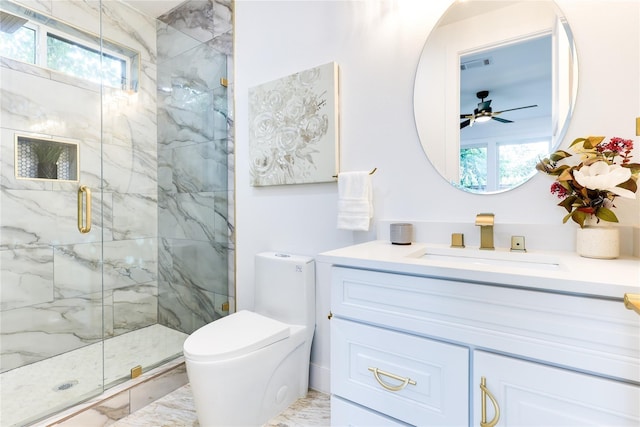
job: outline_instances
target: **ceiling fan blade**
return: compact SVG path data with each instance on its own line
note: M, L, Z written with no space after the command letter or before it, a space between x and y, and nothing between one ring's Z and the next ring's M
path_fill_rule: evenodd
M486 101L478 103L478 111L484 111L490 108L491 100L487 100L489 101Z
M460 129L462 129L470 125L470 120L468 119L460 123Z
M473 114L460 114L460 119L469 119L473 117Z
M535 107L539 106L537 105L528 105L530 106L525 106L516 108L508 109L492 113L494 114L494 115L509 111L511 111L523 109Z
M513 121L497 117L492 117L492 119L503 123L513 123Z

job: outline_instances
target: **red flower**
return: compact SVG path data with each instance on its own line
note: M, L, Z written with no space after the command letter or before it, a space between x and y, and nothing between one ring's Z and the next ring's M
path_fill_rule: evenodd
M558 197L558 198L563 199L568 196L568 192L559 182L555 181L557 182L553 182L550 188L550 192Z

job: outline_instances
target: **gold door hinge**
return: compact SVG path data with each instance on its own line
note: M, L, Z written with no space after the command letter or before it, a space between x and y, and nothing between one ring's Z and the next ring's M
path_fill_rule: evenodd
M227 301L228 302L224 302L221 306L222 311L229 311L229 302Z

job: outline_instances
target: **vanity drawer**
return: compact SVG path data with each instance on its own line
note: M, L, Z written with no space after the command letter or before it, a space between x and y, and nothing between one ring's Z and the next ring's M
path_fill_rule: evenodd
M419 425L459 426L468 424L468 395L469 353L467 348L380 328L335 318L331 322L331 389L333 394L410 424Z
M400 427L406 427L411 425L406 424L370 410L340 398L332 394L330 403L331 409L331 427L370 427L374 426L379 427L385 426Z
M601 374L640 382L640 316L624 307L623 301L618 301L508 287L448 280L419 276L402 275L343 267L332 267L332 311L335 317L351 319L400 330L427 337L468 344Z

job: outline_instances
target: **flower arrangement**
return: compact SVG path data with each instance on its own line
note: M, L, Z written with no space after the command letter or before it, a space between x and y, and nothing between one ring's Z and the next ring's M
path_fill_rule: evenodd
M591 137L575 139L570 146L582 158L578 165L570 165L563 163L574 154L559 149L546 158L542 159L536 166L537 170L556 177L555 182L551 185L550 192L563 200L557 205L566 209L568 213L563 219L563 224L571 219L583 228L586 220L595 216L597 221L619 222L613 210L615 197L635 198L638 176L640 172L640 164L631 162L633 144L633 140L614 137L605 143L605 137Z

